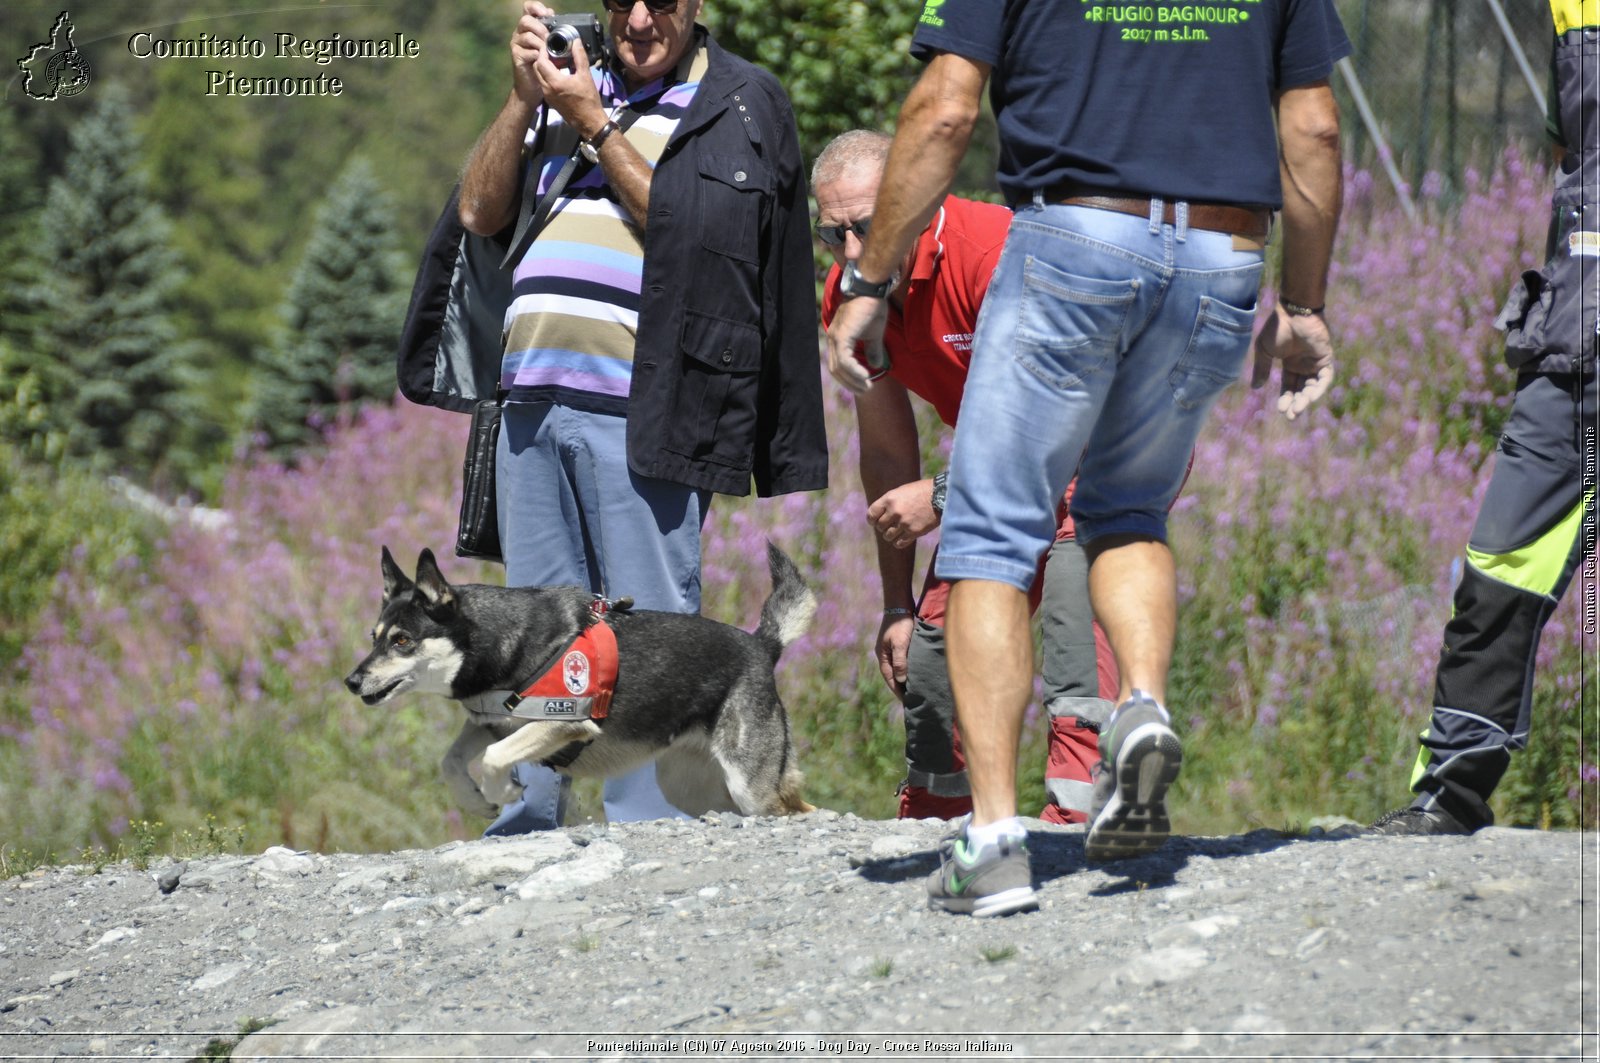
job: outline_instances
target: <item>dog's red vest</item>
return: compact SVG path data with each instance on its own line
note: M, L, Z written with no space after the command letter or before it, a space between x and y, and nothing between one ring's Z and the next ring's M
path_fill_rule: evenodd
M506 699L505 708L515 718L541 720L564 719L602 719L606 717L618 674L618 651L614 630L604 620L598 619L585 629L566 650L557 654L550 667L521 692Z

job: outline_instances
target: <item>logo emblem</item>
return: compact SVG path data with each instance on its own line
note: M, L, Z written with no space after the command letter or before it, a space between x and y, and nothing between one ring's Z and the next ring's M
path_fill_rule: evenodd
M34 45L26 56L16 61L22 72L24 92L33 100L50 101L79 94L88 87L91 72L88 61L72 42L74 29L68 12L62 10L52 27L50 40Z
M954 853L955 859L951 868L948 883L948 890L954 896L959 896L965 893L970 884L977 878L977 868L964 876L959 873L960 865L966 862L969 856L965 839L959 839Z
M589 687L591 667L588 657L582 651L574 650L566 655L563 662L563 676L566 688L573 694L581 694Z
M545 701L545 716L577 716L577 701L569 699L551 699Z

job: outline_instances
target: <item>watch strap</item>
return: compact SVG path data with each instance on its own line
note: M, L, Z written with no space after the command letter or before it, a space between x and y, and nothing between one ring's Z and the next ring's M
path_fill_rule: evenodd
M615 120L608 119L596 134L583 143L588 150L584 153L593 161L596 157L603 143L614 133L621 129Z
M895 285L897 278L894 274L880 283L869 282L861 275L855 261L848 261L842 271L840 285L841 293L848 298L863 297L883 299Z

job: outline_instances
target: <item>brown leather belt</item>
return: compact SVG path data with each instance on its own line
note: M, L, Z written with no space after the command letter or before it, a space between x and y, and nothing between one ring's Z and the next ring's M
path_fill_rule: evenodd
M1188 226L1198 229L1227 233L1263 241L1268 237L1271 221L1271 211L1230 205L1191 202L1188 207ZM1082 206L1142 217L1150 216L1150 198L1123 197L1090 192L1069 191L1055 196L1046 195L1047 200L1062 205ZM1169 201L1163 204L1162 222L1176 224L1176 206Z

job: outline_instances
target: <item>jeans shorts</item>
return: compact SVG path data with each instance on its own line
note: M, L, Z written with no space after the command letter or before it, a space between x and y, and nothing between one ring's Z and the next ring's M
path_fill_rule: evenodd
M1225 388L1239 378L1251 336L1263 263L1260 249L1236 249L1232 235L1188 228L1186 204L1179 204L1174 225L1089 207L1038 204L1017 210L979 318L952 457L936 574L945 580L985 579L1027 590L1056 529L1056 504L1075 472L1079 476L1071 507L1079 541L1087 545L1105 534L1134 534L1165 542L1167 512L1185 478L1189 457L1209 410Z

